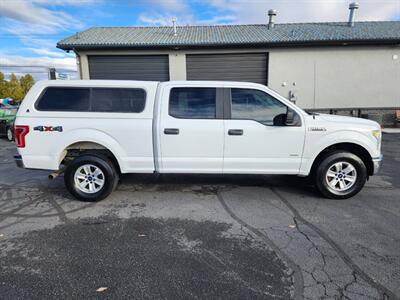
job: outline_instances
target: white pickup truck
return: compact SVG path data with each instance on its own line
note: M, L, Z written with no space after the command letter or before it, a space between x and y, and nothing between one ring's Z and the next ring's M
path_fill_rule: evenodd
M369 176L377 173L381 162L381 128L376 122L356 118L317 114L308 114L283 97L263 85L240 82L184 81L167 82L115 81L100 81L81 80L77 81L43 81L36 83L26 96L18 112L15 124L15 139L19 154L15 158L18 166L34 169L54 170L53 176L65 171L64 178L67 189L78 199L88 201L100 200L108 196L117 185L121 173L194 173L235 174L286 174L302 176L312 176L319 191L326 197L340 199L351 197L361 190Z

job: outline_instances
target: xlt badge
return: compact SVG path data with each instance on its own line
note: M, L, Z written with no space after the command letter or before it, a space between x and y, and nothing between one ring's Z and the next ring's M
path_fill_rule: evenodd
M317 131L321 132L323 131L327 131L327 129L323 127L309 127L308 130L311 131Z

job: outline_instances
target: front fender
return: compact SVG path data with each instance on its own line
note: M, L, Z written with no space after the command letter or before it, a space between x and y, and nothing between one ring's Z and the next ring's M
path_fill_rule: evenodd
M312 165L316 158L321 152L327 148L336 144L345 143L350 143L358 145L366 149L372 158L380 156L380 154L373 139L369 138L365 133L348 130L340 130L321 136L321 132L308 132L306 136L306 140L304 149L302 162L300 170L300 175L308 175L311 169Z

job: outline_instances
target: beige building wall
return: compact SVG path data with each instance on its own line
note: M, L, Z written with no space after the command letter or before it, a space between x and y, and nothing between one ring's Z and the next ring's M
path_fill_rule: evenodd
M363 47L338 47L291 49L274 49L270 51L269 60L269 86L284 96L288 97L290 91L294 91L299 106L305 108L351 108L400 107L400 47L386 46L365 46Z
M85 54L80 54L80 73L81 79L90 79L89 71L89 67L87 55Z
M178 51L173 51L175 52L169 53L169 70L170 80L186 80L186 76L187 72L186 71L186 54Z
M259 49L246 49L192 50L180 50L172 51L164 50L96 51L79 52L81 68L81 79L89 79L88 55L134 55L169 54L170 80L186 80L186 54L203 53L269 52L268 86L287 98L292 94L298 105L303 108L369 108L400 107L400 46L374 46L346 47L337 47L283 48Z

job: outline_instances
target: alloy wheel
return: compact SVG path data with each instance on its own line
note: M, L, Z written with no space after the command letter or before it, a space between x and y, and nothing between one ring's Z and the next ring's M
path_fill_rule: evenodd
M105 181L105 177L103 171L98 167L94 165L90 164L86 164L79 167L75 172L74 177L74 181L77 188L81 191L85 193L90 193L90 194L98 192L103 188Z
M356 183L357 177L357 172L355 168L351 163L344 161L336 162L329 167L326 173L326 181L329 187L333 190L339 192L343 192L349 189Z

